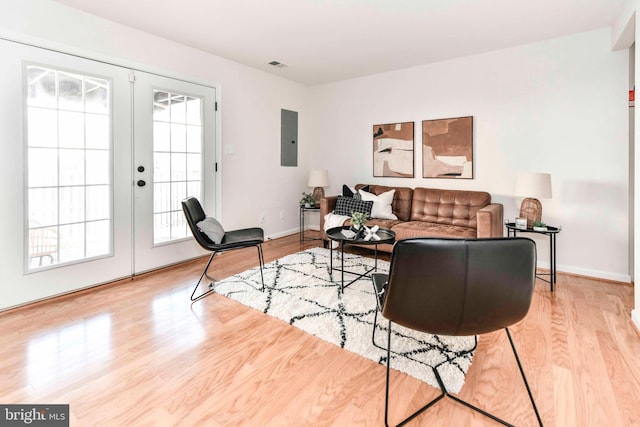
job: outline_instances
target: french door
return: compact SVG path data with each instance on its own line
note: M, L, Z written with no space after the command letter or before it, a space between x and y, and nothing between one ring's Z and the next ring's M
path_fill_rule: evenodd
M205 164L215 164L214 117L215 90L74 56L0 40L0 56L3 65L0 82L0 161L0 237L0 309L99 284L196 256L201 253L184 226L179 200L186 195L198 196L210 210L214 210L215 175L206 171Z
M140 272L192 258L203 252L193 241L182 211L181 202L186 196L195 196L201 201L207 212L214 213L215 175L215 89L152 74L136 71L134 87L134 177L135 185L134 190L135 228L134 271Z

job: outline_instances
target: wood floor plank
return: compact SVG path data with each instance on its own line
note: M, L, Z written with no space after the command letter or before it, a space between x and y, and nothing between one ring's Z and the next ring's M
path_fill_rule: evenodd
M385 367L305 333L280 321L215 293L191 305L188 297L207 259L203 258L130 279L0 313L0 403L69 403L72 426L188 426L301 426L383 425ZM633 286L559 273L556 292L551 293L547 283L537 281L530 313L510 330L546 426L640 426L640 335L629 320L633 302ZM483 335L460 396L521 427L537 424L505 333L499 331ZM436 389L402 373L392 371L390 419L397 421L438 394ZM496 423L452 401L445 399L417 418L411 425L468 426L492 426ZM254 247L217 256L212 267L213 277L224 278L258 265ZM317 240L300 245L297 234L264 243L265 262L320 244ZM354 252L370 256L370 251L354 248Z

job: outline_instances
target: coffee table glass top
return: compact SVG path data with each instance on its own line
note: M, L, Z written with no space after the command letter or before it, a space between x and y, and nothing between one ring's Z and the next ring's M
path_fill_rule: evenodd
M350 226L342 226L331 228L326 231L327 237L333 240L347 243L351 243L361 245L374 245L386 243L393 243L395 240L395 232L389 229L379 228L375 234L380 238L379 240L371 239L366 241L363 237L356 239L346 237L342 232L342 230L347 230L351 228Z

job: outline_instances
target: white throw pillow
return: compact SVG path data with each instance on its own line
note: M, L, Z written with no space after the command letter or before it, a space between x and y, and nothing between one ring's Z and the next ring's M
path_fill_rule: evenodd
M388 219L397 219L397 216L392 213L392 203L395 191L395 189L377 195L361 190L358 191L361 196L363 201L374 201L371 213L371 218Z
M201 221L196 224L199 229L206 234L209 239L216 244L220 244L225 234L224 230L220 223L216 219L208 217Z

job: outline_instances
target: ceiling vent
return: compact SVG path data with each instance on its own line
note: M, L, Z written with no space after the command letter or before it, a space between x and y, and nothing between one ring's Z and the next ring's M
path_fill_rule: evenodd
M268 64L278 68L283 68L287 67L287 65L278 61L274 61L276 60L269 62Z

